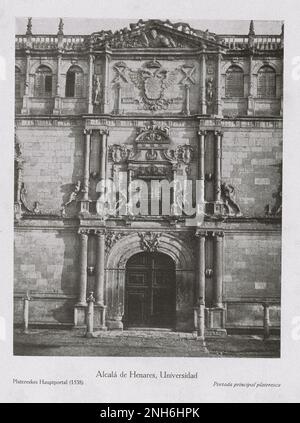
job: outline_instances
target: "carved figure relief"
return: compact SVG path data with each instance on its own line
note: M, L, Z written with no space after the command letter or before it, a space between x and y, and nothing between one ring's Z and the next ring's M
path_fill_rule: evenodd
M101 83L100 76L98 75L94 75L93 78L93 104L98 105L101 103L101 94L102 96L101 89Z
M22 173L24 161L22 157L22 151L20 143L17 140L15 135L15 177L16 181L15 192L15 207L14 205L15 213L15 218L19 219L24 211L25 214L32 214L34 215L41 214L40 203L37 201L34 202L32 207L28 204L27 197L27 190L23 181L22 183Z
M212 104L213 100L213 81L213 77L212 79L211 77L207 79L206 84L206 98L207 102L209 105Z
M222 183L221 186L221 195L226 213L230 214L228 215L240 216L242 215L241 210L235 199L235 189L232 185L224 183Z
M162 235L160 233L148 232L144 232L142 233L138 233L140 240L142 250L149 252L156 252L159 246L159 239Z
M64 217L66 216L66 207L76 200L81 190L81 183L82 182L78 181L77 182L75 185L73 190L69 196L68 200L64 203L62 204L61 211L61 216Z
M265 213L267 217L281 217L282 213L282 194L281 187L279 187L279 189L272 195L275 200L274 206L272 207L268 204L265 208Z

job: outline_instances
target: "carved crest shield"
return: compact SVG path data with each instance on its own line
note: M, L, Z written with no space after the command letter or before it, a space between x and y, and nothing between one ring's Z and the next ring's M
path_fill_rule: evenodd
M167 109L169 104L171 103L171 99L164 98L165 90L175 83L178 69L168 71L162 67L160 63L156 61L149 61L142 68L137 71L130 71L130 77L133 83L141 90L143 103L145 109L156 110Z
M161 97L163 93L163 89L162 82L163 78L157 74L155 74L145 78L144 82L145 94L149 100L159 100Z

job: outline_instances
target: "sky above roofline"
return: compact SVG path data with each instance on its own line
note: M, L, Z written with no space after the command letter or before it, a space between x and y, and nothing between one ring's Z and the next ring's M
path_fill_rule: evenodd
M129 24L137 22L137 18L129 19L117 19L71 18L63 18L64 24L64 34L70 34L87 35L100 30L110 30L114 31L125 27L129 27ZM183 20L191 25L194 29L213 32L219 34L248 34L249 28L250 20L196 20ZM32 20L32 34L57 34L59 18L38 18L34 17ZM270 34L275 35L281 32L282 21L255 20L254 25L255 33L258 35ZM16 34L26 34L27 17L18 17L16 20Z

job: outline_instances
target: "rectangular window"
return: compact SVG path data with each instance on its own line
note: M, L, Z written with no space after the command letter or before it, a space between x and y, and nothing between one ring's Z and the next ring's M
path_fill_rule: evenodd
M16 98L20 98L21 96L21 86L20 88L21 81L20 74L21 73L17 72L15 74L15 96Z
M75 95L75 72L68 72L66 80L66 97L74 97Z
M276 96L276 86L275 73L269 73L265 72L258 75L258 85L257 89L258 97L263 98L271 98Z
M244 95L244 91L243 93L244 87L244 83L243 78L244 76L242 72L231 72L226 75L226 88L225 86L226 93L226 97L243 97Z
M52 93L52 76L50 75L45 75L45 94L51 95Z

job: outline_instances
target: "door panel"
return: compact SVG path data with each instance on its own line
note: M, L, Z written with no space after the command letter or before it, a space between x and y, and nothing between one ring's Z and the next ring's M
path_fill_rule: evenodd
M126 276L125 303L125 326L164 327L173 327L175 318L175 292L176 288L175 279L175 270L173 262L167 255L156 253L141 253L132 257L127 263Z
M147 320L146 317L147 313L145 308L147 303L146 297L146 293L142 291L132 291L127 294L128 309L127 314L128 312L128 320L132 325L139 326L143 326L145 325Z

